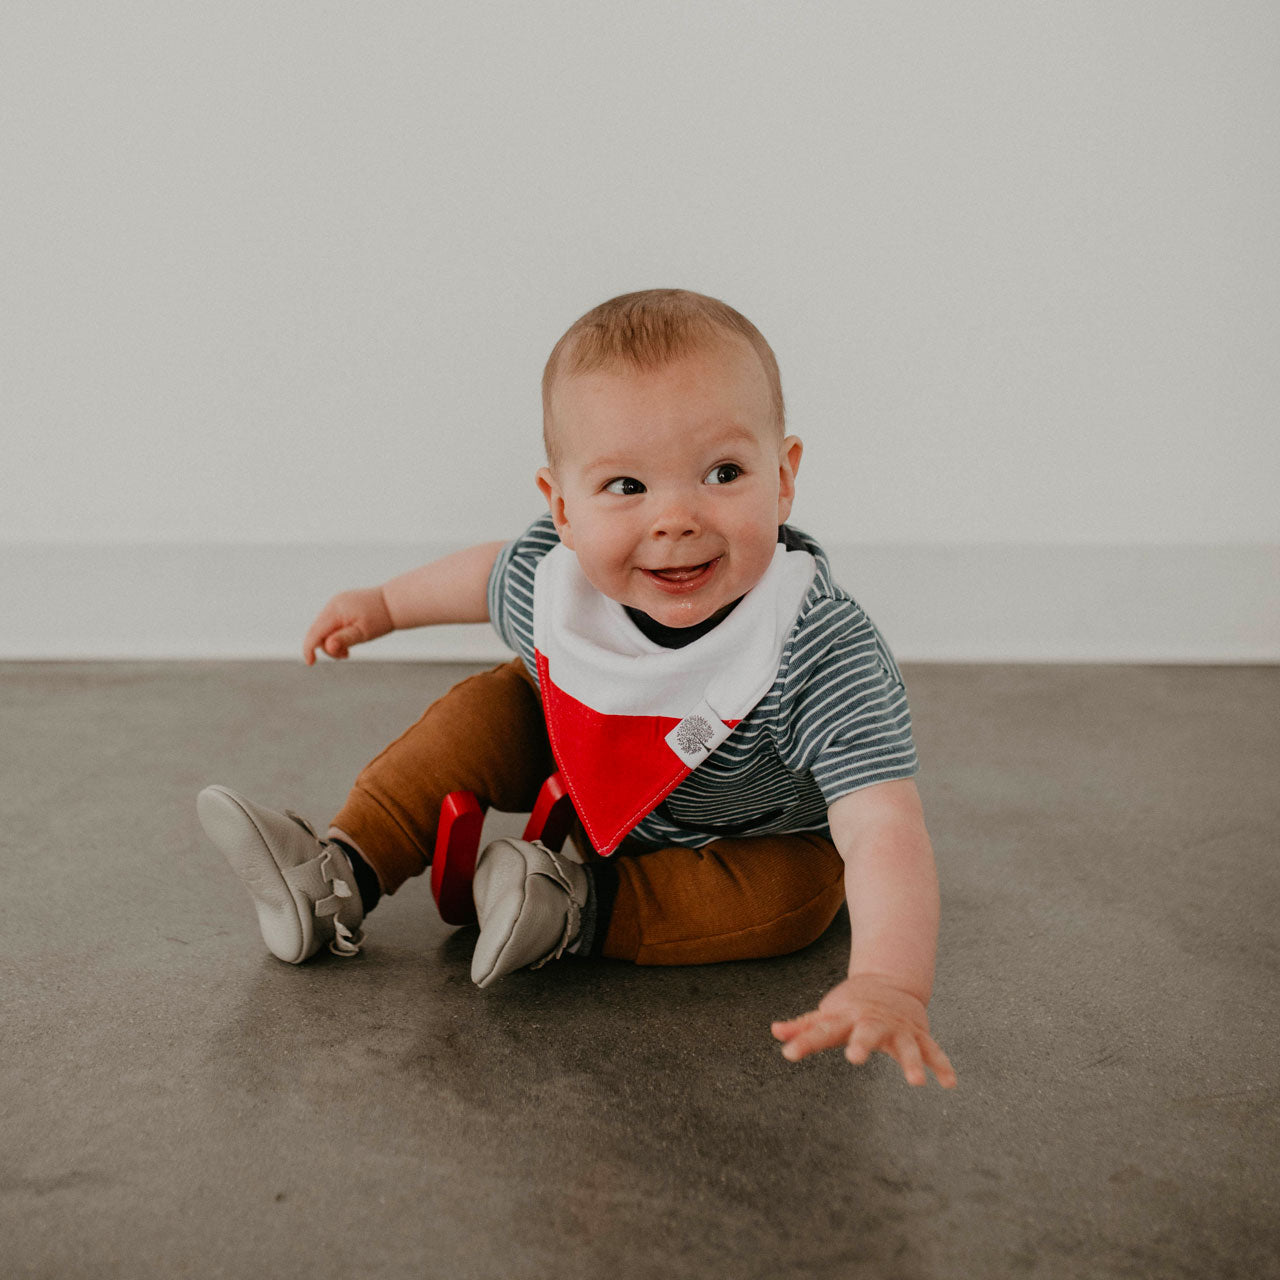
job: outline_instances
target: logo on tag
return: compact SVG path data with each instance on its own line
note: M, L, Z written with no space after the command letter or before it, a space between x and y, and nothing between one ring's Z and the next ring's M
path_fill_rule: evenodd
M707 703L704 702L675 725L665 738L667 744L690 768L696 768L730 734L731 728L720 719Z
M687 717L679 723L674 731L678 751L684 755L691 755L701 750L706 750L713 736L712 727L704 718L695 714Z

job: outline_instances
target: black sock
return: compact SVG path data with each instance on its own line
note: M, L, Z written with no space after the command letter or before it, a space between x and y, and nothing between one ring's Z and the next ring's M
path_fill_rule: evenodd
M366 916L375 907L381 896L381 890L377 875L355 847L344 840L331 837L333 843L337 844L348 857L356 880L356 887L361 899Z
M616 864L611 860L593 859L584 865L589 884L588 902L582 913L582 921L576 953L584 956L598 954L607 934L618 889L619 876Z

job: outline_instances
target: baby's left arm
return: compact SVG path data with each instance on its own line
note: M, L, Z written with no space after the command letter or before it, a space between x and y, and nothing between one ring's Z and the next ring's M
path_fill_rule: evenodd
M794 1062L817 1050L843 1045L849 1062L863 1063L876 1049L896 1058L910 1084L924 1085L926 1063L943 1087L954 1087L957 1079L948 1059L930 1035L926 1010L932 987L939 909L936 868L917 790L912 780L878 783L842 797L828 809L832 837L845 862L845 880L852 934L849 976L826 995L817 1009L792 1020L773 1023L773 1035L784 1043L783 1055Z

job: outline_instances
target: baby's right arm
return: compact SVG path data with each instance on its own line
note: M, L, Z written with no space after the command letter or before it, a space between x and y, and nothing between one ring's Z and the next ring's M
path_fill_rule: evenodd
M346 658L352 645L371 641L394 630L437 624L488 622L487 590L489 577L503 542L493 542L462 550L399 576L380 586L342 592L329 601L312 624L304 640L303 653L305 663L313 665L317 648L332 658Z

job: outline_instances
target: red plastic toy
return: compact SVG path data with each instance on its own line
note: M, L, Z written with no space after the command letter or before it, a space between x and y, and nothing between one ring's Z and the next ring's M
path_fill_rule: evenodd
M472 886L484 814L473 794L465 790L447 794L442 805L431 872L431 889L442 920L451 925L475 924L477 919L472 893ZM524 840L539 840L550 849L561 850L574 820L572 803L561 775L557 772L544 782L523 833Z

